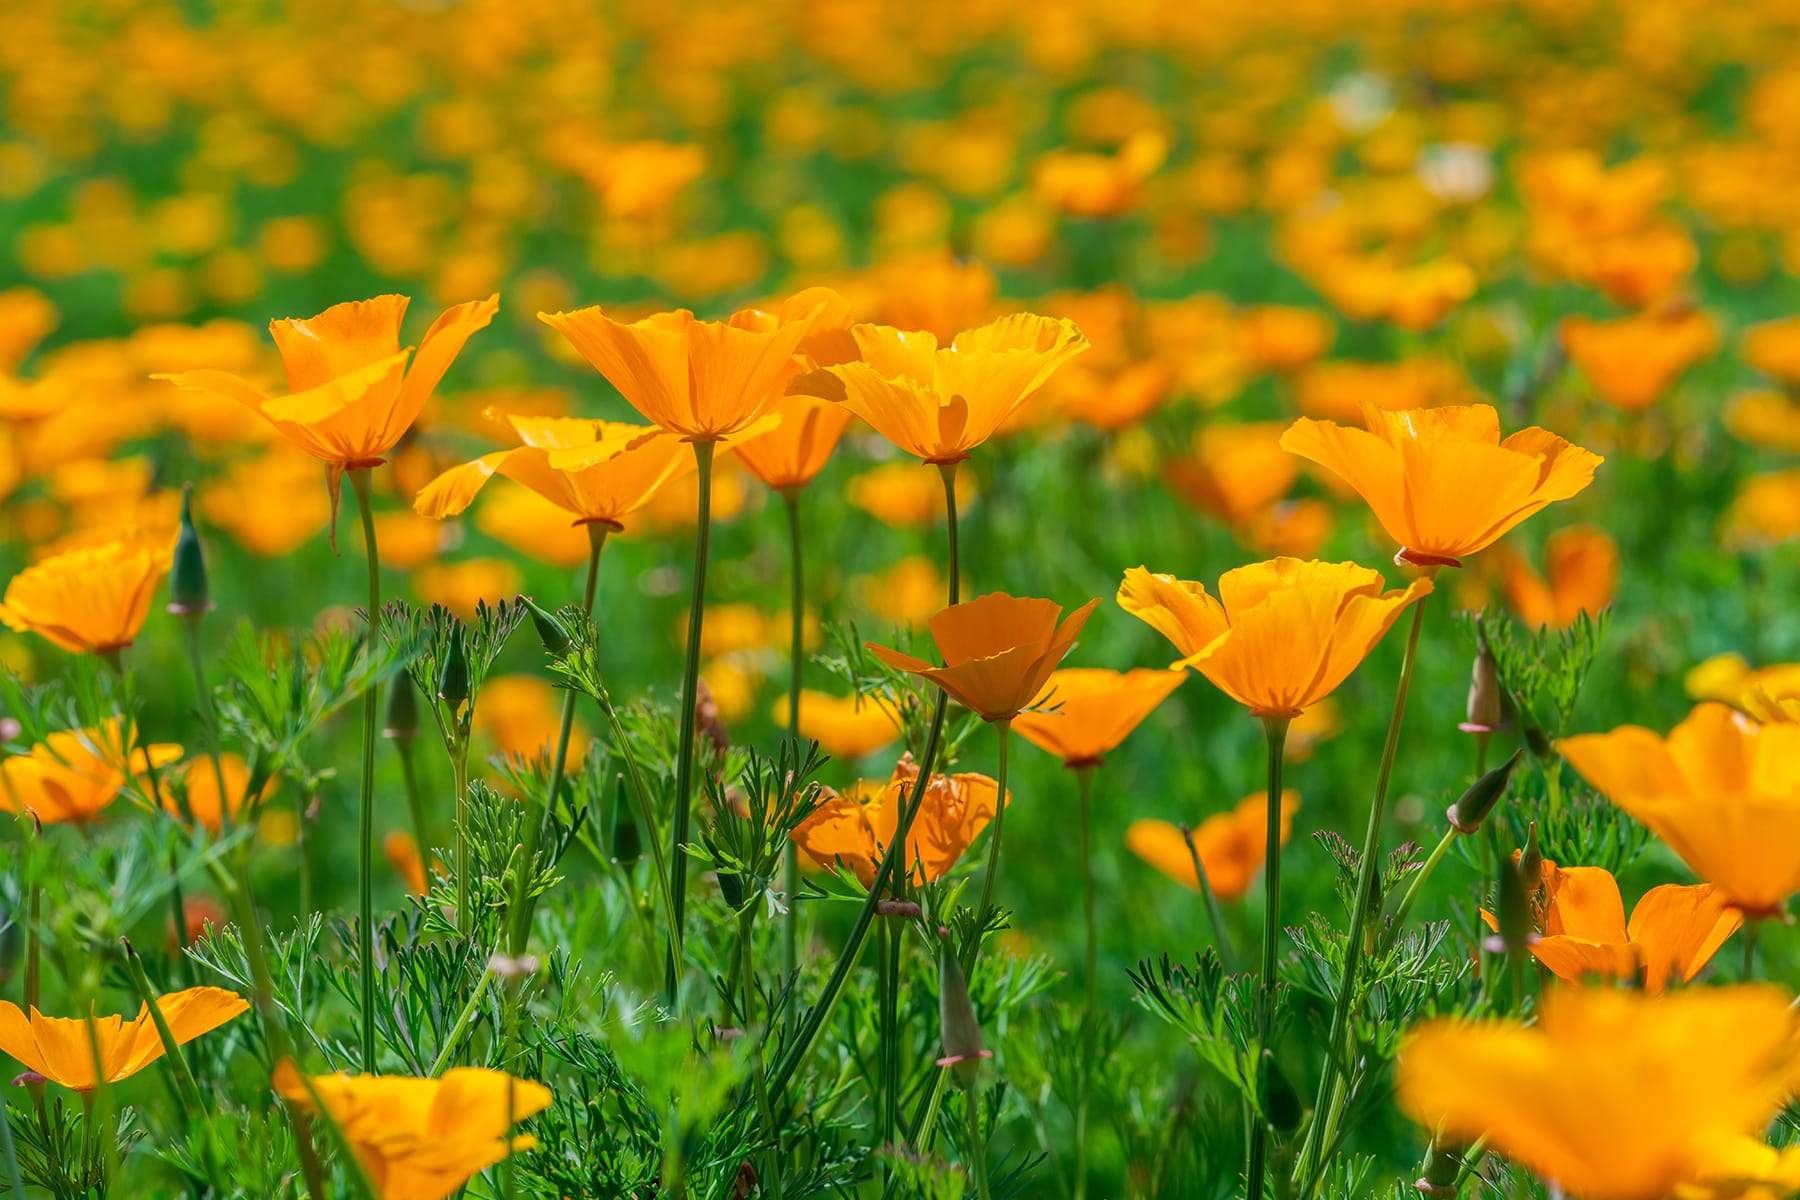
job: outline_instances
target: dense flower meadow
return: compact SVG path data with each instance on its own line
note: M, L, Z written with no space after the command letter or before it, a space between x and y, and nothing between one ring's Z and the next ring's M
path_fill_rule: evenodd
M910 0L376 0L55 0L0 9L0 1195L44 1198L861 1200L1782 1200L1800 1189L1800 631L1800 161L1800 8L1787 0Z

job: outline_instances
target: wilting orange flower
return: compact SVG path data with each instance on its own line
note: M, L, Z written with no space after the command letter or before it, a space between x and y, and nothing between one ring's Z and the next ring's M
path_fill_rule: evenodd
M163 1057L165 1050L146 1004L130 1022L118 1015L91 1018L50 1018L34 1009L28 1014L11 1002L0 1001L0 1050L49 1081L77 1091L89 1091L97 1086L95 1040L98 1044L99 1081L111 1084L129 1077ZM246 1011L249 1003L235 993L213 987L196 987L158 997L156 1003L177 1045L188 1043Z
M249 799L250 768L242 757L229 752L219 756L219 773L223 778L226 794L222 799L219 794L219 780L208 757L198 758L186 766L184 776L186 810L198 825L215 834L223 829L223 814L227 811L235 822ZM182 799L164 793L163 808L176 816L183 816ZM277 779L267 779L254 801L259 804L275 790Z
M35 632L62 648L78 653L111 653L130 645L140 631L161 580L170 568L173 543L138 537L64 552L27 567L12 578L0 600L0 620L13 630Z
M1181 654L1174 667L1193 667L1258 717L1293 717L1331 693L1355 669L1405 608L1433 590L1430 579L1420 578L1404 589L1384 592L1381 573L1358 565L1279 558L1226 571L1219 581L1220 600L1208 595L1203 585L1136 567L1127 571L1117 595L1119 605L1165 635Z
M798 294L773 315L753 308L737 311L725 322L698 321L686 308L629 323L614 320L596 306L565 313L538 314L540 319L563 335L647 420L692 442L763 433L777 425L768 407L780 396L783 384L801 368L793 358L814 317L835 294L820 288Z
M1242 897L1265 860L1267 840L1267 795L1260 792L1245 797L1231 810L1209 816L1193 829L1193 839L1212 892L1223 901ZM1167 821L1146 819L1134 821L1127 829L1126 842L1134 854L1183 886L1198 892L1199 884L1190 853L1180 828ZM1280 840L1284 846L1290 835L1293 817L1301 805L1298 793L1292 789L1282 792Z
M1563 347L1602 400L1626 411L1643 411L1668 392L1686 369L1715 352L1718 347L1717 327L1709 316L1696 309L1685 307L1658 312L1639 313L1609 321L1598 321L1577 315L1563 319L1560 330Z
M1014 728L1031 743L1061 758L1067 768L1097 767L1185 678L1185 671L1142 669L1125 672L1094 668L1063 668L1053 672L1035 707L1049 706L1053 711L1021 712L1014 720Z
M229 397L253 409L290 440L327 464L331 495L335 498L343 471L380 464L410 428L469 336L488 325L498 309L498 295L458 305L444 312L425 333L408 368L409 349L400 347L399 332L410 299L386 294L369 300L338 304L311 318L272 320L270 327L285 367L290 394L271 398L237 376L218 370L194 370L164 377L183 389Z
M927 623L946 665L942 667L870 642L869 649L888 666L921 676L937 684L952 698L990 722L1009 721L1040 695L1048 678L1069 650L1099 600L1090 601L1058 624L1062 609L1052 601L995 593L941 609Z
M1791 851L1800 837L1800 724L1759 725L1721 703L1702 702L1664 738L1640 726L1626 725L1609 732L1561 739L1555 747L1591 785L1661 838L1698 875L1715 886L1725 901L1756 917L1777 913L1788 896L1800 890L1800 856Z
M1603 530L1589 526L1576 526L1560 530L1546 539L1546 575L1540 577L1523 555L1502 544L1497 554L1501 583L1509 605L1526 624L1562 629L1572 625L1581 612L1596 615L1611 604L1618 585L1619 559L1616 544Z
M1780 1110L1790 1091L1794 1070L1795 1020L1784 993L1773 987L1690 989L1651 998L1639 992L1585 988L1552 989L1542 1000L1537 1021L1437 1019L1411 1030L1399 1048L1396 1082L1398 1103L1413 1120L1465 1143L1485 1136L1491 1148L1585 1200L1664 1200L1684 1185L1702 1182L1742 1163L1747 1131L1760 1130Z
M512 1125L549 1107L555 1096L540 1083L481 1068L454 1068L437 1078L339 1074L301 1078L291 1062L285 1060L276 1067L274 1085L283 1098L310 1110L322 1105L363 1168L380 1200L443 1200L457 1191L476 1173L536 1144L530 1134L511 1135Z
M427 517L442 518L463 512L488 480L498 474L525 486L569 514L576 525L597 524L612 530L623 529L623 518L647 504L669 480L693 468L693 458L679 439L656 427L574 418L498 414L509 424L521 443L519 448L491 453L446 471L421 490L414 502L415 511Z
M0 758L0 812L31 813L43 824L64 823L84 824L97 818L114 802L126 781L123 722L116 718L100 727L50 733L44 744L33 747L28 753ZM130 757L134 775L179 760L182 751L179 745L155 744L134 749Z
M942 349L933 335L859 323L851 328L861 359L809 372L792 381L790 391L840 402L902 450L933 464L962 462L1024 404L1062 363L1087 348L1086 340L1072 323L1019 312L958 336Z
M1168 152L1167 140L1160 134L1146 129L1130 136L1114 155L1058 150L1042 156L1035 165L1034 178L1037 195L1047 204L1070 215L1093 218L1117 216L1135 206L1143 182L1161 166Z
M918 767L909 753L901 758L890 781L854 796L831 795L793 831L794 843L821 866L840 865L851 870L866 888L871 885L918 778ZM910 879L916 884L935 882L953 868L998 812L998 783L980 774L932 775L907 839L906 856Z
M1800 388L1800 317L1790 317L1755 325L1745 335L1743 341L1743 357L1755 369L1791 388Z
M412 835L402 830L392 830L383 838L383 852L390 866L400 878L411 895L426 895L429 889L427 873L422 855L416 841Z
M1298 419L1281 440L1284 447L1337 473L1361 494L1389 535L1401 544L1401 558L1422 565L1460 565L1460 557L1480 550L1550 503L1574 496L1587 487L1602 458L1538 427L1524 429L1501 440L1497 412L1488 404L1387 413L1364 401L1362 409L1367 431L1307 418Z
M877 698L852 696L845 698L810 690L802 690L798 728L801 737L818 741L823 749L835 759L852 760L864 757L891 744L900 734L898 719L890 707ZM789 700L784 696L777 701L773 711L774 720L785 727L789 719Z

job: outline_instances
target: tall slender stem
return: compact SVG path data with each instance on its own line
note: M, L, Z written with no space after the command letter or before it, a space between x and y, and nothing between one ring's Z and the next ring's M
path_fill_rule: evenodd
M1335 1121L1326 1111L1347 1100L1348 1092L1335 1093L1333 1087L1344 1056L1352 1016L1369 912L1379 864L1382 828L1394 761L1417 657L1417 648L1428 596L1416 601L1371 805L1350 920L1342 975L1336 999L1312 1122L1298 1166L1302 1182L1301 1200L1309 1200L1323 1176L1324 1143L1317 1134L1323 1120Z
M1391 947L1400 934L1406 919L1422 893L1425 885L1440 864L1450 845L1462 834L1454 827L1450 827L1440 839L1419 871L1415 874L1394 913L1390 932L1382 943L1384 951Z
M1005 813L1008 807L1007 800L1008 753L1011 729L1011 720L993 722L999 738L996 811L993 823L974 937L964 955L967 961L962 964L965 975L972 979L993 908L992 900L998 872Z
M204 1111L199 1090L184 1055L171 1030L158 1002L158 997L145 972L141 959L128 939L120 938L124 949L127 972L151 1018L176 1084L176 1090L181 1102L195 1116Z
M376 1064L375 1033L375 963L373 925L374 824L373 779L378 717L378 690L372 679L364 693L359 842L360 890L359 949L361 961L361 1047L363 1072L374 1073ZM348 472L359 506L368 570L368 640L364 654L370 658L378 653L380 630L380 583L379 560L371 491L371 468L357 467Z
M1180 829L1196 874L1196 886L1201 895L1218 948L1222 966L1229 975L1237 973L1237 958L1223 912L1211 884L1195 841L1193 829L1185 824Z
M805 655L804 644L804 585L803 532L798 489L783 489L781 493L786 507L790 543L791 621L788 735L798 751L800 733L800 717ZM783 888L788 907L784 920L784 979L792 980L798 968L798 915L794 906L799 887L798 847L790 837L785 850Z
M1762 917L1750 917L1744 923L1741 981L1750 982L1755 978L1755 966L1758 937L1760 932Z
M752 1047L752 1079L760 1116L772 1141L764 1178L760 1182L768 1191L773 1200L782 1200L784 1192L782 1177L783 1161L781 1128L775 1119L768 1093L763 1062L763 1048L768 1036L757 1036L752 1030L756 1017L756 975L754 961L754 905L746 905L739 918L739 938L740 976L744 1032Z
M467 761L469 746L465 732L459 727L451 734L452 742L450 749L454 794L453 810L454 834L454 857L456 861L455 906L455 921L458 932L465 935L470 932L473 914L471 899L472 878L471 851L467 834L467 799L469 787Z
M1278 978L1277 962L1280 927L1280 868L1282 812L1282 774L1285 744L1290 718L1281 716L1264 716L1263 721L1267 751L1266 784L1265 905L1259 987L1256 1010L1258 1064L1256 1101L1252 1115L1247 1174L1248 1200L1259 1200L1264 1193L1269 1131L1268 1108L1269 1104L1273 1019Z
M1096 898L1091 849L1090 802L1093 776L1098 768L1090 764L1074 768L1078 783L1081 849L1084 888L1083 902L1086 931L1086 958L1085 1003L1090 1018L1097 1010L1097 958Z
M665 997L671 1008L678 1004L681 964L675 956L680 930L685 918L686 864L682 848L688 840L692 806L693 764L695 751L697 690L710 531L711 485L715 445L711 440L693 442L697 468L698 488L696 545L682 690L677 713L679 732L674 818L670 860L672 875L672 915L676 928L671 930L666 968Z
M970 1143L969 1152L973 1160L972 1170L975 1175L979 1200L990 1200L990 1187L988 1179L986 1144L980 1122L980 1094L972 1084L965 1092L967 1128Z
M945 494L949 551L948 604L954 605L960 602L960 566L959 521L955 483L958 463L939 463Z

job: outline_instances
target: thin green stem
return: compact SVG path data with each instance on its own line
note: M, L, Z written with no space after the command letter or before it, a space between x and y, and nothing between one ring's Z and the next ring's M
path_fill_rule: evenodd
M1382 943L1383 952L1391 948L1401 931L1407 918L1422 892L1425 885L1440 864L1448 849L1461 834L1455 827L1449 827L1421 868L1414 876L1395 911L1391 921L1390 931Z
M148 979L140 958L128 938L121 938L128 974L132 980L141 1001L150 1015L174 1079L179 1100L190 1116L199 1116L203 1111L202 1099L193 1075L158 1003L158 995Z
M609 723L616 750L625 763L636 803L644 841L650 846L659 891L663 904L664 914L672 935L672 952L677 962L683 954L680 927L675 920L669 872L662 845L657 838L657 825L651 796L626 732L607 691L602 686L595 696Z
M974 937L964 955L967 961L962 964L966 976L973 980L975 967L979 960L982 943L993 911L993 895L998 873L1004 821L1007 808L1008 753L1011 729L1011 720L993 722L999 737L996 805Z
M1744 922L1742 944L1742 980L1746 982L1754 980L1757 948L1762 919L1758 917L1751 917Z
M945 491L947 519L949 563L948 586L948 604L954 605L960 602L960 565L959 522L955 484L957 464L953 462L938 464Z
M1223 913L1206 871L1194 839L1194 831L1190 826L1182 825L1181 832L1196 874L1196 886L1202 897L1219 951L1222 966L1228 974L1235 974L1237 970L1237 957Z
M990 1190L988 1178L986 1144L981 1127L979 1094L972 1085L965 1094L965 1106L970 1154L973 1161L972 1167L980 1200L990 1200Z
M775 1119L768 1092L763 1062L763 1047L767 1036L757 1036L752 1030L756 1017L755 993L757 988L754 961L754 931L755 905L747 905L739 915L739 934L741 1002L745 1036L750 1039L753 1059L752 1078L760 1116L772 1142L763 1178L759 1182L768 1189L773 1200L781 1200L783 1195L782 1172L783 1165L781 1127Z
M790 548L791 617L788 737L797 749L799 745L801 702L805 655L803 527L798 489L782 489L788 521ZM799 890L798 846L790 838L785 849L783 888L788 908L784 921L784 979L793 980L798 968L798 913L794 902Z
M454 829L454 857L456 861L455 912L457 932L467 935L470 931L472 919L471 893L472 885L471 849L467 835L467 799L469 786L467 762L468 740L460 730L451 734L453 741L450 751L454 793L453 813Z
M895 1097L896 1085L891 1072L895 1008L895 982L891 970L894 933L891 919L884 919L879 924L877 947L877 993L878 1041L876 1094L878 1145L887 1145L893 1142L896 1104Z
M1280 925L1280 871L1282 812L1282 776L1285 743L1290 721L1289 717L1263 717L1267 753L1266 784L1265 906L1256 1017L1258 1061L1256 1101L1252 1115L1247 1174L1248 1200L1259 1200L1264 1193L1270 1127L1268 1118L1272 1053L1273 1018L1278 980L1278 957Z
M470 996L458 1016L433 1062L429 1072L430 1077L438 1077L446 1070L483 997L497 975L491 966L484 970Z
M674 819L670 855L672 869L672 918L666 967L665 998L671 1009L678 1006L682 964L675 955L685 915L687 870L683 849L688 839L691 818L696 729L697 690L710 533L711 485L715 443L707 440L693 442L697 468L698 488L696 545L682 688L677 715L679 730Z
M1081 851L1083 869L1086 965L1085 992L1086 1011L1091 1018L1097 1011L1098 951L1097 947L1096 894L1091 848L1090 802L1093 776L1098 768L1094 764L1075 768L1078 783Z
M359 833L360 902L358 935L361 973L361 1050L363 1072L373 1073L376 1067L375 1012L375 960L373 926L374 838L374 803L373 796L375 745L378 729L378 688L372 679L364 691L361 794ZM364 654L371 658L378 653L380 634L380 580L379 557L372 501L371 468L357 467L347 472L359 506L368 570L368 639Z

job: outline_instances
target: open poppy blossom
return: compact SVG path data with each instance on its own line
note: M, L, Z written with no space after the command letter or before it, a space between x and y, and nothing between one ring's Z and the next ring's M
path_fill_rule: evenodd
M123 721L117 719L89 729L54 732L27 753L0 758L0 811L31 815L44 824L68 823L82 826L97 819L114 803L127 781ZM130 756L133 775L180 760L181 746L161 743L133 749Z
M1099 766L1105 755L1113 750L1185 679L1185 671L1142 669L1125 672L1095 668L1061 668L1051 674L1043 694L1036 701L1033 708L1049 710L1020 712L1012 726L1029 742L1062 759L1065 767L1076 769Z
M1206 817L1191 833L1210 889L1221 901L1242 897L1265 862L1268 809L1266 793L1259 792L1243 797L1234 808ZM1192 891L1199 891L1199 881L1186 840L1177 825L1163 820L1141 819L1133 822L1126 831L1126 844L1134 854L1176 882ZM1297 791L1290 789L1282 791L1279 838L1285 846L1301 801Z
M99 1081L111 1084L130 1077L163 1057L165 1049L147 1005L130 1021L118 1015L89 1018L47 1018L34 1009L28 1014L11 1002L0 1001L0 1050L46 1080L77 1091L91 1091ZM250 1006L240 995L215 987L196 987L158 997L156 1004L177 1045L185 1044L241 1015Z
M130 645L140 632L157 591L172 562L173 540L134 537L90 547L72 549L29 566L13 577L0 600L0 622L17 631L36 633L62 648L75 653L112 654Z
M793 831L793 842L820 866L838 866L852 871L865 888L872 884L916 784L919 769L910 754L902 756L888 782L847 795L832 794ZM907 839L906 860L909 877L914 884L933 883L951 871L996 815L999 805L998 782L987 776L970 773L931 776Z

